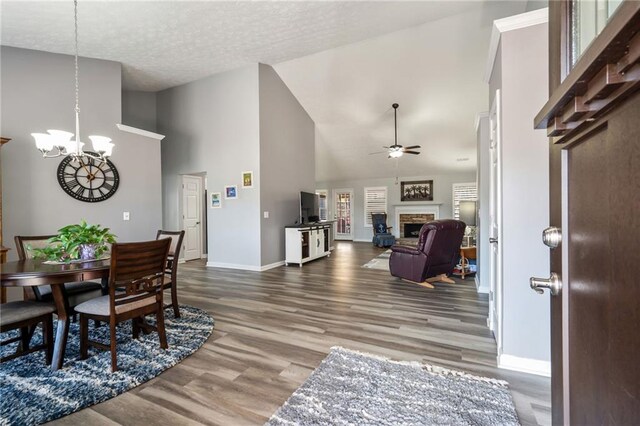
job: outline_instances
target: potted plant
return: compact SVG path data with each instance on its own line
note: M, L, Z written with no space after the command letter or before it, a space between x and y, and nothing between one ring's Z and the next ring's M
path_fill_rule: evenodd
M74 224L66 226L58 230L58 234L48 240L49 246L41 249L37 249L28 247L34 254L34 258L43 258L47 260L69 262L75 260L88 260L100 258L109 248L109 244L116 242L114 234L110 232L110 228L103 228L99 225L89 225L83 220L78 224Z

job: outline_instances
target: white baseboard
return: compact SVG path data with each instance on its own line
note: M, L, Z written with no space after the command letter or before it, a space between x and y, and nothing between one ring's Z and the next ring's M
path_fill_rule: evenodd
M353 239L353 242L367 242L372 243L372 239Z
M265 271L271 269L284 265L285 261L281 261L266 265L259 266L238 264L219 262L209 262L205 263L207 267L211 267L231 269L252 271L259 272Z
M524 358L506 354L502 354L498 356L498 367L501 368L516 371L532 374L548 377L551 377L551 366L549 361L545 361L533 359Z
M478 274L475 275L474 279L476 287L478 293L487 294L489 294L490 290L490 288L482 286L479 281Z
M178 263L179 264L186 263L186 260L183 258L179 258Z

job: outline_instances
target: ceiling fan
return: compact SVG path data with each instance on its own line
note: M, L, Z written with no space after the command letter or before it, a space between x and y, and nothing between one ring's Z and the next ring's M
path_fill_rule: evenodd
M410 154L417 155L421 153L417 151L412 150L422 147L419 145L404 147L398 144L397 139L397 109L399 106L399 104L395 103L391 105L394 109L394 120L395 140L394 144L388 147L386 146L382 146L388 151L383 151L371 153L370 155L385 153L387 153L389 158L398 158L405 154Z

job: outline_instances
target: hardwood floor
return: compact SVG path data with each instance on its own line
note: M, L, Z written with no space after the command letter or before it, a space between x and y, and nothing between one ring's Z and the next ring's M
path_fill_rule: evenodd
M331 257L312 262L301 268L296 266L282 267L261 273L212 268L206 268L202 262L180 264L178 284L180 302L208 310L217 321L212 336L199 351L153 380L118 397L58 420L57 424L125 425L146 424L218 424L229 425L262 424L310 374L336 345L402 360L415 360L509 381L518 414L523 425L550 424L550 382L547 378L496 369L495 343L486 325L488 296L477 294L472 280L456 280L457 284L439 284L432 290L393 278L387 272L362 268L362 265L383 251L367 243L336 242L336 248Z

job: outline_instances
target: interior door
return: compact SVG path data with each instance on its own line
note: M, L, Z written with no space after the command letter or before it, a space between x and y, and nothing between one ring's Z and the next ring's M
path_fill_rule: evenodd
M602 31L576 61L567 43L567 23L576 22L570 15L580 3L550 2L550 99L535 119L537 128L546 128L550 137L550 223L562 230L546 229L544 243L551 247L551 276L547 279L532 279L531 285L540 291L546 287L555 294L551 297L552 377L552 415L554 424L636 424L640 418L640 369L637 362L640 349L640 287L635 266L640 264L639 238L640 234L640 94L640 2L626 1L619 6Z
M502 353L502 274L500 237L501 221L501 207L500 166L501 162L500 137L500 112L501 92L497 89L490 111L490 198L489 213L490 225L489 229L490 255L490 328L493 332L497 344L498 356Z
M201 258L202 250L202 228L201 221L202 179L197 176L189 176L185 175L183 179L183 229L185 230L184 245L184 257L187 261Z
M335 211L335 217L336 221L335 226L335 240L353 240L353 189L334 189Z

